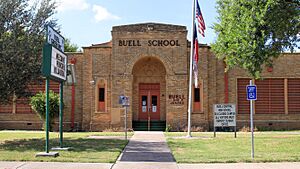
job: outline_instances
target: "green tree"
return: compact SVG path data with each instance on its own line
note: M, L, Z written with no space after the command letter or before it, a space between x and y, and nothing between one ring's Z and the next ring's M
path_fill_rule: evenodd
M45 130L46 112L46 104L45 102L46 98L46 94L42 92L40 92L30 98L30 103L31 107L38 115L44 122L44 128ZM50 131L52 131L54 120L59 114L59 105L60 99L59 94L57 94L50 90L49 95L49 109L50 127Z
M74 52L78 51L79 47L75 44L71 43L70 39L66 38L64 42L64 52Z
M26 89L28 84L40 76L42 48L44 41L45 24L49 24L55 27L56 25L56 20L50 18L54 14L55 4L53 0L46 0L36 1L34 5L30 6L29 7L28 0L1 0L0 3L0 102L4 102L11 101L14 94L18 97L27 95Z
M247 70L254 78L259 78L263 65L271 66L274 60L284 51L292 51L297 48L300 40L299 36L300 28L300 0L217 0L217 10L219 14L218 19L219 23L215 23L213 27L218 36L216 41L212 46L212 48L218 58L224 60L227 66L226 71L234 66L238 66Z

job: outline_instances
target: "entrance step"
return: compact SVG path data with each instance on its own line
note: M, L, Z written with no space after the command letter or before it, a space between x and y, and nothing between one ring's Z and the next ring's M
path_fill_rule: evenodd
M150 124L150 131L165 131L166 125L166 121L151 121ZM133 128L133 130L136 131L148 131L148 121L134 121L132 122Z

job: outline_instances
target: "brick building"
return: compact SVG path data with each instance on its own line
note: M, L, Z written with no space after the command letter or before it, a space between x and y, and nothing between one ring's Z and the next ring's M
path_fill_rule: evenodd
M72 86L64 86L65 116L65 129L100 131L109 128L120 128L124 126L124 109L119 103L119 95L129 96L130 100L127 123L130 127L147 130L148 120L152 124L159 124L168 125L174 130L183 130L187 124L188 82L190 44L187 38L187 31L186 26L152 23L129 25L112 27L112 41L83 48L83 53L68 53L69 61L75 64L77 83ZM249 82L249 75L244 71L238 68L225 73L223 61L217 60L208 45L199 45L199 88L193 88L193 97L192 126L198 126L208 130L213 128L213 104L234 103L237 108L237 124L238 128L249 125L249 103L246 99L246 86ZM285 129L300 129L300 53L294 54L284 54L276 60L272 68L266 68L262 74L263 80L255 80L258 90L258 100L254 103L255 108L254 123L258 128ZM37 129L41 128L41 122L34 113L19 113L14 106L5 107L3 104L0 108L0 128ZM155 126L151 125L151 129L156 130Z

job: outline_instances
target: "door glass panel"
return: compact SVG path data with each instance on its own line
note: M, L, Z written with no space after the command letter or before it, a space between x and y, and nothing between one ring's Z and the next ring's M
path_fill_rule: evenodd
M147 96L142 96L142 104L141 102L142 108L142 112L147 112Z
M152 112L157 112L157 96L152 96Z

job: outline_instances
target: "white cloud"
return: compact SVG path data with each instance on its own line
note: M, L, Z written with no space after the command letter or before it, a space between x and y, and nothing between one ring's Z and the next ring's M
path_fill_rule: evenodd
M87 0L56 0L57 4L57 8L58 12L61 12L71 10L84 10L88 9L90 5L85 1Z
M93 5L93 12L95 12L94 18L96 21L97 22L103 21L104 20L115 19L119 19L121 18L108 12L107 9L101 6L97 5Z

